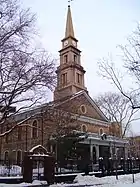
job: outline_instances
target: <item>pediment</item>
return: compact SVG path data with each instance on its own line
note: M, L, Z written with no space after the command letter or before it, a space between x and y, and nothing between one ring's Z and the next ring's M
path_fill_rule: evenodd
M73 95L69 98L62 102L61 102L55 107L60 108L69 112L77 113L84 116L92 118L103 121L108 122L109 120L107 118L97 105L94 101L88 94L88 93L84 91L81 91ZM84 110L85 107L85 112Z

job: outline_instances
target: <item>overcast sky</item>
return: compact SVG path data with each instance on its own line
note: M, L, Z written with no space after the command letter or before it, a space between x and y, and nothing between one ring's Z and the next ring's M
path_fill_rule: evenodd
M79 49L82 50L82 64L86 71L85 82L91 97L95 97L101 92L109 91L114 90L113 86L109 84L107 80L103 80L97 73L98 69L97 62L100 58L107 57L109 53L116 55L120 52L116 47L117 45L126 43L126 38L135 30L140 17L140 0L73 0L71 6L73 21L74 25L75 35L79 41ZM58 50L60 50L61 46L61 40L64 36L66 18L68 1L66 0L22 0L25 7L30 7L32 11L37 14L37 21L40 34L40 40L45 48L56 58L59 58ZM119 66L121 66L121 61L118 61ZM135 132L138 126L134 126ZM51 99L51 96L48 98Z

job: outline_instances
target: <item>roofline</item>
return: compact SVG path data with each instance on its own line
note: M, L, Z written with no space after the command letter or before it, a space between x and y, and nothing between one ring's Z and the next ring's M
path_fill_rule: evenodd
M109 120L97 105L93 100L87 93L85 90L80 91L78 94L78 92L74 94L71 98L69 98L61 103L60 103L57 105L56 106L62 105L63 104L69 101L70 100L71 100L79 96L80 95L84 94L85 96L94 107L96 107L96 109L104 119L108 122L109 122Z

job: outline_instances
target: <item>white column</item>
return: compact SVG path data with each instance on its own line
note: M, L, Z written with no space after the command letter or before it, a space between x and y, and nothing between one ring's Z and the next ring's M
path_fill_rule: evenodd
M90 160L93 161L93 144L90 144Z
M99 145L94 146L96 147L96 159L98 162L99 156Z
M90 141L90 159L92 163L91 162L92 166L92 172L93 170L93 143L92 145Z
M127 145L124 149L125 153L125 159L129 158L128 157L128 148Z
M110 153L111 157L113 157L112 146L111 144L110 146Z

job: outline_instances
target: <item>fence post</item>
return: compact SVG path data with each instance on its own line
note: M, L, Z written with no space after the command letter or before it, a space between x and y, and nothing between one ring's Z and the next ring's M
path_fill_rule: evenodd
M110 158L112 157L108 158L108 174L111 174L112 172L112 158Z
M132 178L133 184L135 182L134 175L133 167L134 165L134 157L132 157L131 160L131 168L132 174Z
M140 159L138 157L137 159L137 164L140 172Z
M130 158L128 158L127 161L128 169L129 174L130 172Z
M125 162L124 158L121 158L121 170L122 168L125 174Z
M103 158L101 156L99 159L99 168L102 172L102 175L104 175L104 169Z
M115 171L116 175L116 179L118 180L118 176L117 167L117 155L115 153L114 157L115 155L115 169L116 173Z

